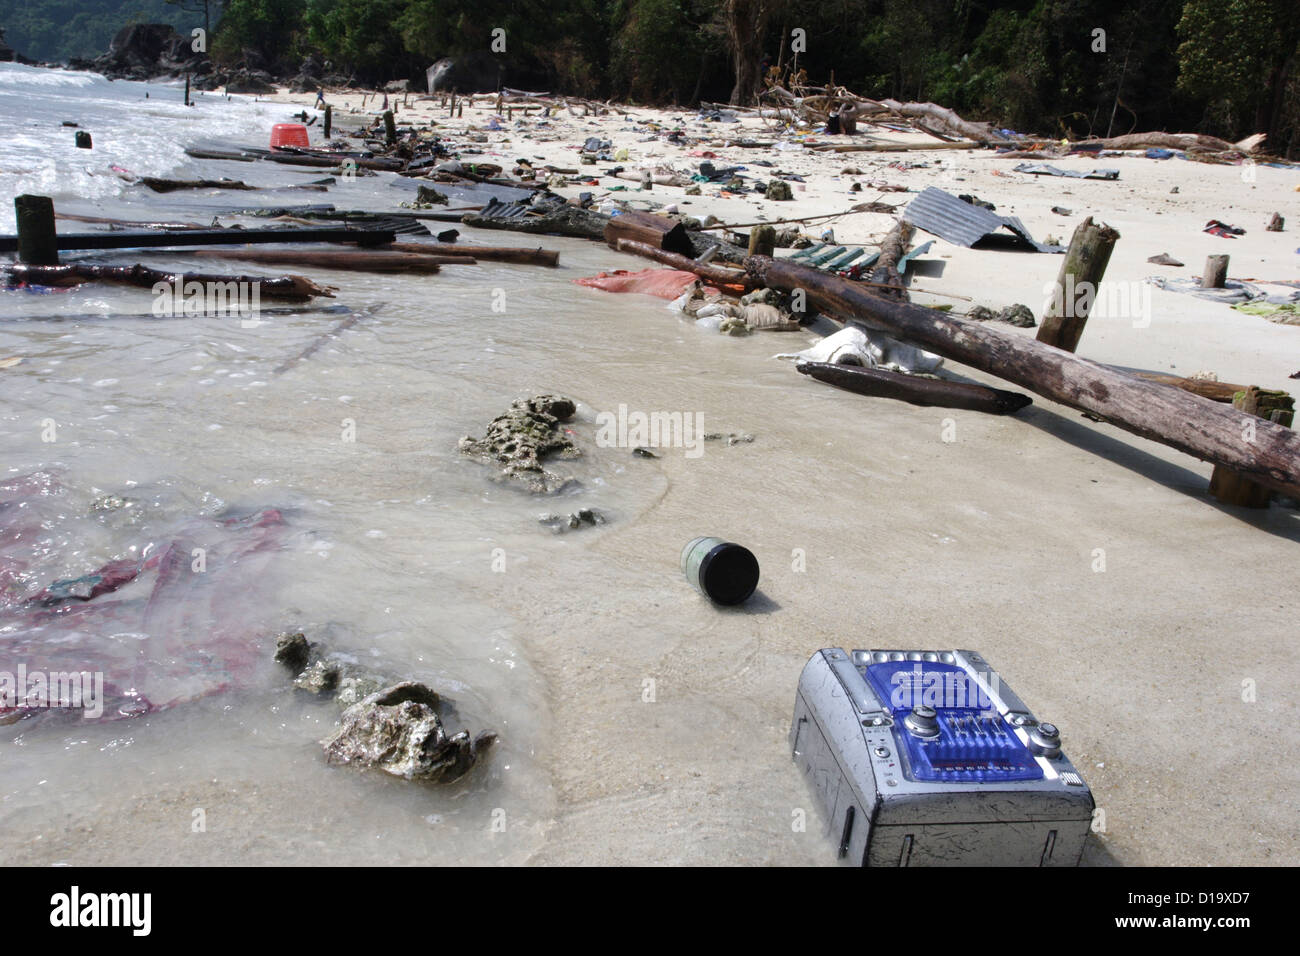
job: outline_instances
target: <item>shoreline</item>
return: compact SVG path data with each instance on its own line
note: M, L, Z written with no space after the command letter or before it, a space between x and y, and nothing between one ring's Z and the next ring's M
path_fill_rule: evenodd
M834 863L785 740L800 668L818 647L968 647L981 651L1037 713L1056 723L1108 821L1083 858L1090 865L1296 864L1300 843L1290 826L1300 775L1285 767L1264 785L1242 779L1240 764L1276 760L1274 730L1300 718L1300 665L1278 651L1298 616L1293 591L1260 591L1258 569L1294 567L1300 513L1276 504L1256 514L1216 504L1205 492L1210 466L1043 400L1011 419L865 398L813 383L770 355L808 345L807 332L701 338L653 299L581 289L568 280L600 269L637 271L653 263L590 243L527 237L563 249L560 269L507 273L539 321L567 307L589 314L591 330L580 355L555 361L592 407L702 409L707 430L754 432L755 444L661 456L662 494L593 537L527 545L536 556L563 555L564 581L537 572L479 586L512 614L547 703L539 761L554 791L554 814L527 861L536 864ZM565 197L588 191L678 207L683 214L739 222L842 211L861 201L906 203L941 174L945 190L973 194L1020 218L1036 239L1067 237L1086 214L1121 232L1106 280L1139 288L1146 275L1198 275L1206 254L1230 252L1233 275L1282 279L1295 276L1296 222L1280 234L1263 231L1269 214L1294 208L1297 171L1259 167L1247 183L1238 168L1129 156L1051 161L1062 168L1118 167L1118 181L1034 178L984 149L843 154L646 142L634 119L701 132L761 134L761 123L700 124L690 112L634 108L604 117L557 116L550 125L487 130L490 99L453 121L413 94L396 119L431 121L459 141L481 132L483 157L507 167L519 158L578 167L575 145L596 134L640 162L696 168L699 149L766 179L762 159L802 177L790 202L685 194L684 188L610 180L556 188ZM1208 301L1151 289L1149 323L1095 314L1084 333L1079 355L1120 366L1285 388L1300 365L1300 331ZM936 240L910 290L919 304L1029 306L1038 318L1061 259L1051 254L964 249ZM763 569L759 601L744 610L717 610L692 591L675 566L681 543L712 532L754 549ZM880 239L893 217L863 212L830 223L840 243ZM523 349L546 337L533 324L484 329L496 346ZM367 116L355 91L329 94L336 126ZM106 859L139 857L129 835L103 836ZM1200 232L1210 218L1247 228L1235 241ZM250 99L311 107L315 94L279 93ZM464 228L464 244L518 238ZM995 387L1001 380L949 363L948 370ZM1145 261L1163 251L1188 264L1175 270ZM808 833L791 830L791 811L808 809ZM908 187L909 193L874 191L872 179ZM1242 700L1242 681L1258 683L1257 701ZM1094 570L1096 548L1106 551L1106 571ZM808 559L806 572L792 567L796 548ZM500 392L493 408L523 396ZM941 437L950 418L958 440Z

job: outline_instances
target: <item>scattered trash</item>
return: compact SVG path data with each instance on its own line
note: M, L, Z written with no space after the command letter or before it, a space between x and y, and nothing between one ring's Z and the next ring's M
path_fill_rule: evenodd
M1116 169L1100 169L1087 172L1071 170L1065 170L1046 164L1022 163L1014 167L1014 171L1036 175L1103 180L1118 180L1120 171Z
M1279 213L1274 213L1266 227L1266 231L1275 232L1283 232L1285 219Z
M1020 303L1004 308L997 312L982 306L976 306L969 310L965 317L975 321L1000 321L1017 327L1032 328L1037 325L1033 313L1027 306Z
M796 367L799 372L820 381L858 394L895 399L919 406L957 408L1000 414L1010 414L1033 403L1028 395L972 384L953 382L930 376L920 376L874 368L825 363L799 363Z
M602 513L593 509L581 509L576 512L566 515L547 513L540 515L538 519L539 523L549 528L556 534L569 530L577 529L587 526L593 526L606 523L606 518Z
M1174 258L1166 253L1161 254L1149 257L1147 261L1150 263L1170 266L1175 267L1182 267L1184 263Z
M694 588L718 604L729 606L740 604L749 599L757 588L760 571L757 559L749 550L740 545L716 537L702 536L692 540L683 549L680 562L683 573Z
M1224 238L1235 238L1236 236L1245 234L1245 230L1240 228L1229 225L1218 220L1210 220L1202 231Z
M958 198L971 205L991 211L995 211L996 207L993 203L982 200L976 196L968 194L961 194Z
M577 284L614 293L641 293L667 299L677 299L699 279L694 273L671 269L657 268L648 268L635 272L620 270L599 273L595 276L578 278L571 281Z
M1070 209L1058 206L1054 206L1050 209L1053 213L1064 216L1068 216L1072 215L1072 211Z
M1027 245L1038 252L1053 253L1064 252L1064 247L1037 243L1017 217L1002 216L963 201L959 198L936 187L927 187L904 210L903 219L914 224L918 228L960 246L971 247L983 241L1009 241L1016 245ZM1002 228L1010 230L1011 236L999 233Z
M800 361L863 366L873 368L882 368L911 373L929 373L940 367L943 362L942 357L900 342L880 332L850 325L800 352L776 354L773 358Z

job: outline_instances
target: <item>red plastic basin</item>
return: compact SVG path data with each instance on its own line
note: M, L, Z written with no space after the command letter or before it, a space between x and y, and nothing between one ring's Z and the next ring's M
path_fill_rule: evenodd
M299 123L282 123L273 125L269 146L273 149L287 147L309 147L309 139L306 126Z

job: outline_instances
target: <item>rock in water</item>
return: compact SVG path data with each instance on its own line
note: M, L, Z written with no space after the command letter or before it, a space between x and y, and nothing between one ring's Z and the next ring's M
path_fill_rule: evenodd
M1001 310L997 315L997 319L1017 327L1032 328L1037 324L1032 312L1026 305L1017 303Z
M576 458L581 453L560 425L572 418L576 411L575 403L567 398L551 395L543 395L528 399L515 401L507 412L490 423L483 438L476 439L466 436L459 441L459 449L464 454L478 457L486 462L502 465L502 478L521 480L534 492L551 492L559 489L570 480L551 473L542 466L542 460L547 457Z
M328 763L335 765L350 764L365 768L376 768L398 777L448 783L464 775L497 738L495 733L485 732L472 739L465 730L448 738L438 713L440 699L435 692L419 682L405 681L391 686L369 696L343 711L341 728L323 743Z

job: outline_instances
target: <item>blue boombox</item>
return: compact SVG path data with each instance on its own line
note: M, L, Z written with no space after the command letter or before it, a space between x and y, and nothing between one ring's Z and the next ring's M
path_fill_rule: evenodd
M801 673L790 736L794 758L809 780L823 808L827 834L838 837L838 857L857 866L959 865L1070 866L1078 864L1091 824L1094 802L1087 785L1062 752L1058 728L1038 720L978 653L971 651L829 650L816 652Z

